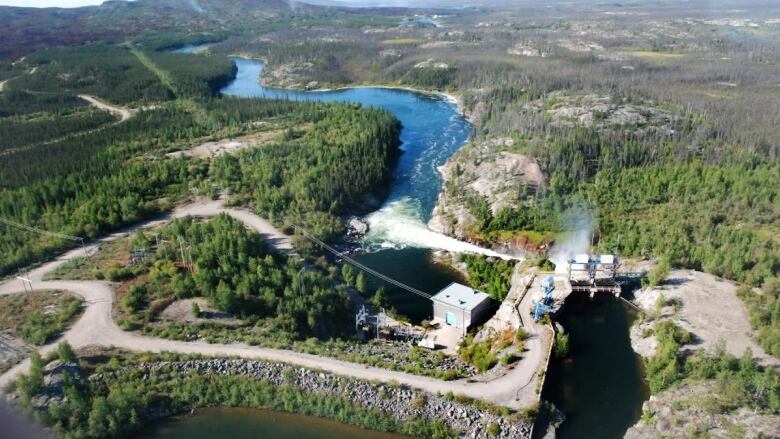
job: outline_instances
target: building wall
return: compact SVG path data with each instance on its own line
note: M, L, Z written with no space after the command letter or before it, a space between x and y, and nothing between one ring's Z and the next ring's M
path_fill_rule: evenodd
M476 307L472 311L469 326L472 322L476 323L480 323L486 321L490 316L491 305L496 302L494 302L489 299L486 299Z
M462 310L463 309L451 305L436 301L433 301L433 314L434 318L438 318L446 322L446 314L448 311L453 313L457 320L457 324L453 326L460 328L464 328L464 322L465 324L465 329L469 327L473 321L475 322L480 320L485 314L489 307L490 301L487 299L470 312Z

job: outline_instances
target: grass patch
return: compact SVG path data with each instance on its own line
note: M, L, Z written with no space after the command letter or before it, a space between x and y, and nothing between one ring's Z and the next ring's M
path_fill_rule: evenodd
M422 43L423 41L422 39L408 38L397 38L393 39L382 40L382 44L391 45L414 45Z
M628 56L635 57L647 60L660 61L666 61L683 58L685 56L684 54L672 53L659 52L651 51L624 51L623 54Z
M81 301L68 293L57 291L36 291L29 294L17 294L0 297L0 328L9 331L13 336L21 338L27 342L39 346L45 344L58 336L75 317L81 309Z

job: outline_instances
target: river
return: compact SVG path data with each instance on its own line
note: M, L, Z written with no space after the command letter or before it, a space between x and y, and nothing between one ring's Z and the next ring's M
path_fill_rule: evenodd
M404 126L401 135L403 153L394 172L389 196L380 209L365 217L371 228L356 259L377 270L421 290L434 293L451 282L460 280L458 274L432 261L431 254L434 249L473 250L472 246L430 231L426 227L441 187L441 178L437 169L468 140L471 128L452 101L441 96L396 89L373 87L304 92L263 87L258 81L264 67L260 61L234 57L238 70L236 79L221 91L227 95L321 101L353 102L386 109L396 115ZM568 416L557 436L563 438L619 438L639 416L646 392L642 382L641 370L628 341L628 330L632 317L627 309L615 300L589 302L573 296L567 303L561 316L564 327L571 333L572 356L564 362L553 362L543 394ZM221 436L237 438L396 438L400 436L371 433L325 420L251 410L224 409L204 411L183 421L164 425L148 438L159 439L214 437ZM402 290L386 287L392 304L399 312L418 322L431 314L431 302ZM193 53L198 47L189 46L180 52Z
M557 430L556 439L600 439L621 438L629 427L639 420L642 410L642 404L650 395L644 379L640 358L632 349L629 336L629 329L637 314L624 303L609 295L598 295L592 299L586 294L571 294L556 319L570 336L570 351L568 356L561 360L551 359L543 395L544 400L550 401L565 414L565 420Z
M351 102L384 109L394 114L402 122L401 142L403 151L394 170L389 194L381 208L364 218L371 228L363 243L364 250L354 257L375 269L423 291L433 294L450 283L459 280L458 274L431 261L431 250L436 249L481 251L479 248L431 231L426 226L437 199L442 180L437 168L442 165L470 138L471 126L459 113L455 102L442 96L389 88L363 87L324 91L305 92L265 87L258 82L263 69L263 63L257 60L234 58L238 70L236 80L222 90L223 94L247 97L260 97L310 101ZM431 316L431 306L429 301L400 289L381 284L369 278L370 287L386 286L391 305L416 323Z

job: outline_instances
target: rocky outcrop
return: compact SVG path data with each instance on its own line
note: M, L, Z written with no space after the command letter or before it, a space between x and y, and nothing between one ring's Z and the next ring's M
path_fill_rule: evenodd
M31 399L31 405L36 408L41 408L62 403L64 396L63 384L66 376L75 377L79 376L79 368L77 363L66 363L59 360L55 360L46 365L43 372L43 383L45 391Z
M736 294L736 285L708 274L690 270L672 270L667 281L661 286L644 288L635 293L635 303L645 311L646 316L632 327L630 333L632 346L635 352L648 359L656 353L657 341L652 330L657 322L668 320L692 334L694 343L683 346L682 350L714 349L720 342L730 354L740 357L746 348L750 348L758 360L766 366L777 367L777 359L766 354L751 338L752 333L746 311ZM780 427L780 417L758 412L745 408L722 412L717 382L712 380L686 380L651 397L643 404L643 418L627 432L625 437L631 439L666 437L694 437L699 435L716 438L737 437L755 438L760 437L776 437Z
M518 153L505 151L513 146L513 139L491 139L466 146L457 153L440 169L444 182L444 188L440 195L428 225L432 230L449 235L461 240L473 242L476 238L473 230L479 226L479 221L474 210L474 200L485 199L493 216L506 208L520 207L529 194L533 193L546 182L545 176L536 160ZM492 243L498 249L511 251L538 250L529 247L529 243L523 239L515 240L509 239L503 242Z
M716 405L708 404L708 398L712 398L715 393L715 382L698 382L669 389L651 397L643 406L644 417L623 436L627 439L654 439L660 437L700 437L722 438L741 437L747 438L776 437L780 429L780 416L757 413L752 410L744 408L728 413L722 413L713 409Z
M266 71L262 76L261 82L266 86L270 86L289 89L304 89L306 90L319 88L319 84L311 79L314 69L314 64L307 62L295 62L280 65Z
M477 407L401 386L371 383L332 374L284 364L250 360L213 359L168 362L153 362L139 366L145 377L158 372L176 371L182 373L195 372L200 375L204 374L249 376L276 385L293 385L307 392L331 395L335 397L344 397L361 406L386 413L401 422L423 418L445 421L450 428L461 432L461 438L530 438L531 424L498 415ZM489 434L488 429L499 432L497 436ZM98 375L90 379L101 379Z
M628 128L638 136L652 133L670 136L674 134L674 128L679 121L680 116L665 108L660 107L652 102L627 102L613 96L592 94L574 95L561 92L554 92L542 99L532 101L525 105L523 109L526 114L542 114L551 126L561 126L572 127L577 126L592 127L599 130L608 131Z
M512 277L510 290L505 298L492 318L485 323L480 331L474 339L478 341L483 341L504 331L510 330L517 331L522 325L522 318L519 313L518 307L521 300L533 281L536 274L534 270L529 271L521 264L516 264Z

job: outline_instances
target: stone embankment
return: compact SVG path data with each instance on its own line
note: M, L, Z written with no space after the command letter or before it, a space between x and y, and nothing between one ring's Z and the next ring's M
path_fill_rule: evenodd
M443 396L435 395L398 385L378 384L345 377L330 373L278 363L250 360L212 359L169 362L153 362L139 366L145 373L150 375L156 372L173 370L183 374L193 371L200 375L211 374L226 376L241 375L263 380L275 385L293 385L305 391L347 398L351 401L364 407L382 411L401 421L415 420L424 417L436 420L444 420L450 428L461 432L461 438L491 438L508 439L529 438L532 425L524 421L498 415L472 405L451 401ZM496 435L488 434L488 428L494 431L501 431ZM100 375L93 375L90 379L100 379Z

